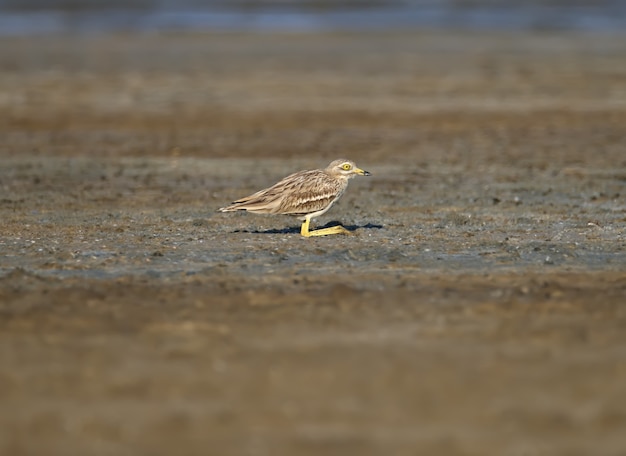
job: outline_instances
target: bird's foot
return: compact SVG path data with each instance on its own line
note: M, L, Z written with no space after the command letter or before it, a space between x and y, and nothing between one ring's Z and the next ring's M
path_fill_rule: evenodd
M306 237L319 236L323 236L337 234L344 234L349 235L352 233L343 226L340 225L331 227L319 229L311 231L306 230L306 233L304 230L301 232L302 236Z

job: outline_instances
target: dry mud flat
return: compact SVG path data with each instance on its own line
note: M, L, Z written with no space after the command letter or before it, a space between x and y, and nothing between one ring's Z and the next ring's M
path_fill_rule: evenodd
M626 447L626 269L625 210L626 40L603 35L398 33L358 35L213 35L6 39L0 47L2 124L0 226L0 454L268 454L624 455ZM342 222L354 235L303 240L293 219L214 213L216 208L300 168L322 166L337 156L350 157L374 176L354 180L341 202L317 223Z

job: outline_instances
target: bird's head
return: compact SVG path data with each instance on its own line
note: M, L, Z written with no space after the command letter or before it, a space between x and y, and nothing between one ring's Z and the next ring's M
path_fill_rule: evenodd
M341 177L346 179L351 178L357 175L368 176L370 175L370 173L357 167L353 161L345 159L339 159L330 163L326 170L330 174L334 176Z

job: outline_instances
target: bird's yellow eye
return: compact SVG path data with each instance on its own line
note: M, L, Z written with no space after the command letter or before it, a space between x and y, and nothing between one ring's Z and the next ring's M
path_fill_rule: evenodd
M342 169L347 171L352 169L352 165L348 163L344 163L341 167L342 167Z

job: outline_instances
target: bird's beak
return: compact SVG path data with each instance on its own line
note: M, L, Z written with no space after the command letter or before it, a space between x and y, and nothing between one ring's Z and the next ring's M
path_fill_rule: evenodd
M355 171L358 174L364 176L370 176L371 174L367 171L363 170L359 168L355 168L354 172Z

